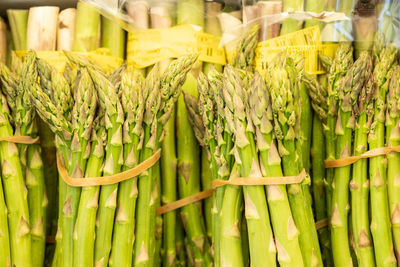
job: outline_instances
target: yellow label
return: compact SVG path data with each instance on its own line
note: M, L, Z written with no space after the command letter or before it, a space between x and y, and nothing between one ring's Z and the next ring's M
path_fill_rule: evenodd
M123 59L116 57L107 55L109 54L108 49L104 48L100 48L90 52L75 52L75 53L86 56L92 61L97 64L107 72L111 72L113 70L117 68L123 63ZM35 51L38 57L45 60L59 71L64 72L68 59L62 51ZM27 54L27 50L15 51L18 57L23 58Z
M260 49L256 52L255 63L255 69L262 73L266 72L268 66L274 58L276 56L280 53L285 52L289 55L298 54L302 55L304 58L304 67L306 72L310 74L321 74L326 73L320 61L319 56L321 54L333 57L339 44L322 44L320 45L305 45L282 47L264 47Z
M320 30L318 25L311 27L301 30L297 31L277 37L258 43L257 48L278 47L295 46L318 45L322 44Z
M199 60L201 61L224 65L226 62L224 49L219 47L220 37L210 34L205 33L199 30L196 30L195 26L187 25L181 25L165 29L136 30L128 34L127 57L127 64L132 65L136 68L144 68L166 59L175 58L192 53L199 53Z

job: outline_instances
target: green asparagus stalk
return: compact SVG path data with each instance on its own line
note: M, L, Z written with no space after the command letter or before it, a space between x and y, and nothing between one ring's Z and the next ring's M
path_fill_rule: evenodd
M161 146L160 175L162 177L157 177L157 187L158 193L157 205L170 203L176 200L177 192L177 160L176 151L175 128L175 107L170 118L164 127L164 137ZM156 259L160 258L158 249L162 246L164 251L163 264L167 266L172 266L175 264L176 256L175 233L176 215L176 211L170 211L162 216L158 215L156 218L156 240L157 244ZM171 8L170 3L160 3L150 8L151 27L154 28L163 29L171 27L173 22L171 15ZM161 71L165 71L172 60L168 59L163 61L159 62Z
M188 120L188 116L183 95L178 100L176 118L176 124L178 171L179 195L182 198L192 195L200 191L200 150L195 136ZM205 251L206 244L208 244L208 240L205 240L206 234L203 228L203 219L200 215L195 204L191 204L181 208L181 217L189 239L188 245L194 245L193 249L196 264L202 264L209 265L211 261L209 251ZM193 1L183 0L177 1L177 24L183 24L188 23L203 27L204 25L204 1L198 0ZM197 97L198 96L197 87L197 76L202 67L201 62L197 62L187 77L186 82L183 86L183 91Z
M337 119L338 91L338 80L345 75L348 69L353 61L353 49L350 43L344 43L339 46L334 59L329 70L328 81L328 92L327 101L328 105L327 124L325 130L325 136L326 140L330 140L333 142L326 142L326 160L332 160L336 158L335 149L336 136L335 132L335 128ZM334 171L333 167L326 170L327 188L327 202L328 218L332 217L331 216L332 208L332 199L333 183Z
M368 54L364 53L353 65L348 71L345 77L339 80L339 104L337 125L335 131L337 136L336 145L336 158L349 157L352 153L352 148L351 144L353 131L355 126L355 122L353 105L356 103L367 74L367 68ZM350 255L348 222L349 192L349 187L351 175L351 166L339 167L334 169L334 183L332 195L331 230L332 245L335 265L343 265L352 264L352 260Z
M124 161L123 170L127 170L133 168L139 163L142 140L141 136L143 131L142 126L144 103L142 92L142 82L143 78L140 73L135 73L129 68L123 73L120 87L121 93L120 100L124 111L123 140L124 145L123 149ZM138 189L137 188L137 177L121 182L119 187L118 206L113 235L113 241L112 252L110 261L110 265L115 266L130 266L132 263L132 258L134 239L134 227L136 202Z
M41 119L41 123L45 126L49 125L51 135L55 132L63 138L58 140L56 145L59 149L62 156L65 160L69 157L69 153L68 153L71 140L71 127L70 123L71 117L71 112L73 104L69 86L65 86L65 80L57 76L58 72L54 72L54 82L60 90L53 90L58 94L61 101L55 102L52 93L52 86L51 82L52 78L52 74L51 67L43 61L40 60L36 60L39 75L42 86L41 87L37 84L33 82L30 84L29 93L36 111ZM55 263L62 260L61 248L62 246L62 221L63 209L64 193L66 190L66 184L59 178L59 191L58 220L56 240L56 249L53 261ZM42 146L44 153L42 155L44 159L48 160L48 157L51 156L51 148L47 149L47 147ZM34 52L29 52L25 60L36 57L35 56ZM45 101L46 105L41 104L40 100ZM66 167L69 168L68 162L66 162ZM56 119L60 114L61 118ZM46 134L46 138L50 137Z
M375 248L377 261L385 263L388 258L395 266L396 262L393 253L393 244L394 242L396 256L400 255L399 250L400 225L399 220L400 200L398 196L399 187L396 183L396 180L400 172L399 168L400 158L398 153L392 152L387 157L388 163L387 182L389 201L390 215L384 205L387 205L387 202L373 203L372 207L374 208L383 204L384 211L380 214L385 217L379 223L384 223L381 227L385 229L378 229L379 226L375 220L373 226L372 231L375 243L375 237L380 232L382 239L376 241L381 246L385 246L386 250ZM389 91L387 97L386 135L388 146L395 146L400 145L398 133L399 129L399 92L400 88L399 84L400 72L400 67L396 66L393 71L389 84ZM384 194L386 190L385 181L381 179L379 180L374 178L374 181L380 181L380 184L376 183L371 185L371 194L373 189L376 190L375 195L371 195L371 201L375 201L372 197L376 197L377 193ZM392 266L388 264L386 265L380 264L377 266ZM393 232L393 242L392 244L392 234L390 230ZM383 236L388 238L383 240ZM378 218L374 217L372 218L376 220ZM382 209L382 205L378 208ZM391 254L387 254L390 250ZM386 254L382 254L386 251Z
M101 46L110 49L110 55L117 57L124 58L125 46L125 33L123 29L115 22L104 17L101 17Z
M165 73L160 77L158 66L154 67L146 79L144 86L145 111L143 119L144 125L144 135L143 148L140 157L142 161L150 157L159 148L162 129L172 114L173 107L180 93L180 87L184 82L187 74L198 57L191 55L192 56L183 57L172 62ZM158 192L154 174L155 170L154 166L139 176L138 188L139 192L137 203L138 207L136 216L137 220L135 232L136 240L134 247L134 266L153 266L156 245L155 232L155 202Z
M391 154L387 156L388 163L387 170L385 165L381 163L386 157L382 156L374 157L369 160L369 169L371 180L371 186L370 190L371 198L371 227L374 243L379 244L375 247L377 259L384 261L393 262L391 255L394 243L396 255L398 255L400 244L400 235L394 226L395 224L395 205L387 203L389 193L389 203L393 203L391 200L393 195L391 190L398 173L396 170L396 155ZM386 110L385 105L386 96L389 89L389 80L392 74L398 52L394 47L388 46L379 53L379 57L375 59L374 80L377 88L374 109L374 119L373 126L370 132L368 140L370 149L382 147L386 144L395 145L392 136L395 124L391 124L390 116L386 121L385 114ZM391 239L390 222L392 223L393 243ZM385 120L387 124L385 132Z
M232 166L232 156L230 153L233 146L232 137L232 133L233 131L226 122L224 112L223 91L222 74L214 69L209 72L208 77L216 107L216 111L214 115L215 119L215 131L214 135L217 142L217 148L213 156L218 166L218 170L217 175L218 179L225 180L229 178ZM220 229L221 221L221 212L224 195L225 187L220 187L215 190L213 202L212 214L213 218L213 226L212 230L213 236L214 263L219 267L221 263L220 259L221 243L221 233Z
M106 152L104 162L103 176L107 176L112 175L120 172L123 163L122 146L122 126L124 122L124 116L121 104L119 100L115 86L101 73L92 68L88 68L92 80L96 89L99 100L100 107L105 111L105 125L107 133L107 144L105 150ZM112 243L112 233L113 229L115 212L117 201L118 184L101 186L98 211L98 223L96 227L95 255L94 259L95 264L100 264L106 266L109 264L109 259Z
M25 176L25 183L28 190L28 203L31 226L31 243L32 255L36 255L31 262L35 266L43 265L45 253L46 221L46 210L48 202L45 190L43 167L42 159L40 154L41 150L39 145L35 144L29 145L17 144L21 160L22 170ZM27 85L22 78L20 84L16 76L15 77L5 65L1 69L1 79L3 86L4 92L12 110L13 120L16 135L37 137L37 128L34 111L29 99L26 89ZM24 65L22 70L22 75L30 75L31 68Z
M234 138L235 146L235 158L238 165L238 172L241 177L245 177L252 176L259 177L261 174L259 167L258 157L255 146L254 133L254 127L251 120L248 115L250 114L250 108L248 102L247 86L250 86L246 80L242 82L237 72L230 66L226 66L224 73L224 86L226 91L224 95L224 100L227 106L227 113L230 113L230 118L235 126ZM244 186L243 189L245 205L245 215L247 223L249 239L250 259L251 263L258 267L264 264L271 266L276 266L276 251L269 218L266 196L263 186Z
M13 40L14 46L16 50L25 50L26 48L27 25L28 19L28 10L7 9L7 15L9 22Z
M303 21L299 21L294 19L285 19L282 24L280 35L282 35L293 32L302 28ZM283 3L283 10L284 12L297 11L303 11L304 9L304 1L302 0L284 0Z
M275 124L274 129L278 142L278 149L282 159L283 169L284 175L288 176L293 175L298 175L301 170L301 158L297 155L296 146L299 137L298 126L300 122L296 119L299 114L297 108L301 108L295 101L296 82L295 81L297 74L291 58L277 58L275 64L271 69L269 73L269 84L271 95ZM300 233L299 238L300 247L302 252L303 260L305 267L314 264L321 267L322 261L318 242L315 241L316 233L315 224L312 216L310 217L311 204L307 185L298 184L288 185L288 191L289 201L292 211L295 224Z
M352 210L352 226L358 262L362 266L375 266L375 262L372 244L372 240L369 225L369 181L367 177L368 173L367 159L361 159L353 164L352 175L352 179L350 183ZM365 82L361 81L361 91L358 98L355 102L354 110L356 122L353 147L354 155L360 155L366 151L368 146L367 142L368 130L372 121L373 107L373 101L374 90L372 78L372 60L367 52L362 52L359 57L367 62L363 66L366 72L365 77Z
M5 267L7 267L11 265L10 240L9 235L9 230L7 218L7 209L5 201L5 197L2 183L0 183L0 266ZM4 96L0 96L2 97L1 103L2 103L1 107L2 113L0 114L7 114L7 111L6 100Z
M100 186L91 186L89 187L83 187L80 198L77 218L76 221L76 233L74 236L74 252L75 256L74 261L74 266L90 266L94 265L94 259L95 229L96 217L98 206L98 202L100 191ZM91 148L86 170L85 177L97 177L102 175L103 169L103 163L105 152L105 147L107 140L107 134L105 129L104 114L103 110L99 109L96 119L94 120L90 143Z
M71 165L69 170L69 174L72 177L83 177L85 172L90 150L89 142L90 140L91 128L96 108L97 99L92 81L87 71L82 68L79 83L74 96L75 102L72 112L72 128L73 132L71 146ZM74 248L74 238L75 224L78 212L80 193L80 188L78 188L67 186L64 197L62 223L62 251L64 266L74 266L74 259L76 254Z
M325 191L325 173L324 160L326 157L326 142L324 134L324 128L326 124L328 110L327 97L327 86L321 83L327 83L327 75L321 76L320 75L321 85L314 76L305 74L303 77L303 81L304 81L311 99L311 104L314 110L311 154L312 160L312 182L314 202L315 212L315 217L317 221L327 219L327 195ZM332 266L333 262L331 250L329 231L327 227L324 227L318 230L319 238L322 249L322 257L326 266Z
M216 1L204 1L205 16L204 27L205 32L210 33L217 36L221 36L221 27L218 19L218 15L222 12L223 3ZM217 174L212 172L210 166L211 163L209 157L213 155L207 156L208 152L202 147L202 152L201 159L202 157L201 167L202 189L206 190L211 188L211 181L216 178L217 178ZM213 239L213 216L212 212L213 204L215 201L215 195L211 198L204 199L204 210L206 225L207 234L210 241ZM215 69L222 73L222 65L218 65L206 62L203 66L203 72L207 75L211 71ZM218 266L219 262L219 253L215 254L214 250L214 264ZM215 251L215 244L213 244L213 248Z
M0 147L0 159L2 163L2 173L5 201L7 206L9 231L9 236L11 252L11 264L17 266L32 266L31 241L29 207L25 184L24 185L23 165L20 161L17 145L13 143L1 142ZM10 119L10 112L7 105L6 99L2 94L1 121L1 136L13 136L14 132L11 126ZM11 82L13 77L4 77L12 75L7 75L5 67L3 66L1 75L2 85L10 89L16 86L17 81L14 79L14 86L5 83L5 78ZM26 73L26 80L30 81L35 79L35 72L30 68L25 68L23 73ZM18 108L24 114L26 110L24 106L14 98L14 101L11 107ZM30 115L28 111L27 118L29 121ZM21 119L17 121L21 124ZM7 250L5 247L5 252L7 255ZM43 261L43 256L39 255ZM43 255L44 251L41 254Z
M257 149L260 155L260 163L263 176L283 176L281 165L281 159L275 143L275 137L273 133L273 117L270 99L267 91L266 84L258 73L256 73L252 85L250 96L251 116L256 130ZM270 185L266 187L268 199L268 203L274 234L280 266L303 266L303 261L301 251L299 244L299 232L296 227L293 219L286 190L286 186L282 185Z
M97 43L99 31L100 16L98 12L94 6L90 3L80 1L77 5L76 21L75 28L73 48L73 51L86 52L91 51L97 48Z
M179 214L174 214L177 216L176 221L176 226L175 230L176 236L176 241L175 243L176 247L176 251L177 265L175 266L181 267L186 266L186 252L184 246L184 231L183 226L181 222Z
M96 107L96 98L91 80L87 71L83 70L75 92L75 102L70 115L69 112L71 99L70 89L63 76L54 69L51 69L51 76L52 85L51 90L52 93L50 98L39 86L33 84L30 91L31 97L38 113L56 135L56 144L61 155L64 160L68 172L71 177L83 177L88 156L90 151L88 145L91 131L91 127ZM78 212L78 203L80 195L80 189L68 186L61 180L60 187L61 220L59 224L60 231L57 238L62 237L60 241L61 245L57 258L66 266L72 266L74 261L73 237L76 217ZM41 77L46 77L45 70L42 69L43 63L37 65ZM68 119L72 117L72 122Z

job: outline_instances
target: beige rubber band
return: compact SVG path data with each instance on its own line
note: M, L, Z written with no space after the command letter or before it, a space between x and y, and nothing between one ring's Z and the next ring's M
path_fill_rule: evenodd
M152 156L141 163L135 167L126 171L114 175L108 176L98 177L78 178L74 178L69 176L67 171L63 165L57 153L57 167L60 175L64 182L71 186L78 187L96 186L105 185L115 184L128 179L135 177L139 175L154 165L159 159L161 155L161 149L158 149Z
M325 160L324 162L325 168L331 168L342 167L350 165L356 162L361 159L365 159L377 156L386 155L392 152L400 152L400 146L396 146L392 147L383 147L370 150L366 152L361 155L356 156L346 157L334 160Z
M327 218L320 220L315 223L317 231L318 230L319 230L323 228L328 226L329 224L329 222Z
M4 141L13 143L22 144L38 144L40 143L40 139L39 137L33 138L29 136L10 136L6 137L0 137L0 141Z
M202 191L193 195L164 205L156 209L156 214L159 215L175 210L187 205L194 203L198 201L212 196L213 194L213 189L207 189L209 190Z
M156 214L159 215L175 210L187 205L194 203L198 201L212 196L214 189L222 186L229 185L243 186L244 185L273 185L296 184L301 183L305 179L307 174L304 168L299 175L295 176L269 177L239 177L231 178L228 180L220 180L220 179L212 181L212 188L195 194L179 200L169 203L157 208Z

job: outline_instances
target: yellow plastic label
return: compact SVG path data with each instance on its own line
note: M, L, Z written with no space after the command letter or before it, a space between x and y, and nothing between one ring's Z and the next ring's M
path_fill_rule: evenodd
M322 44L320 30L318 25L307 28L277 37L258 43L257 48L277 47L296 46L317 45Z
M219 47L220 37L210 34L204 33L195 26L189 25L180 25L166 29L159 29L137 30L128 34L127 57L127 64L132 65L136 68L144 68L152 65L159 61L178 57L192 53L199 53L199 60L205 62L224 65L226 61L224 49Z
M304 63L305 71L310 74L323 74L325 72L318 56L322 54L333 57L339 44L322 44L319 26L315 26L311 27L268 40L258 43L255 53L255 69L262 73L266 71L268 65L278 53L286 52L289 56L295 54L299 54L303 56L305 60Z
M75 52L75 53L86 56L92 61L97 64L107 72L111 72L113 70L117 68L123 63L123 59L119 58L120 57L109 56L109 50L106 48L100 48L90 52ZM62 51L35 51L38 57L45 60L59 71L64 72L68 59ZM27 50L20 50L15 52L18 57L23 58L27 54Z
M304 67L306 72L310 74L321 74L325 73L325 72L319 58L320 54L326 55L332 57L334 57L338 44L323 44L319 45L305 45L299 46L277 47L268 47L260 49L256 54L255 61L255 69L261 73L265 73L269 64L279 53L286 52L289 56L295 54L301 54L304 58Z

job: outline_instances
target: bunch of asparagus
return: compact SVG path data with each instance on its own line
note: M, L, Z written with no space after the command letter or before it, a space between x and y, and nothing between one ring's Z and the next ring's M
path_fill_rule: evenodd
M172 62L163 74L156 65L146 79L129 68L121 67L109 76L85 58L67 53L72 70L65 72L63 76L47 63L36 56L35 52L30 51L25 59L23 72L27 74L24 81L27 103L32 103L37 113L55 134L58 155L71 177L92 177L112 175L131 168L153 155L157 150L162 139L163 126L169 119L172 108L180 93L180 87L197 56L186 56ZM54 260L55 266L91 266L96 264L120 266L147 265L154 260L155 246L154 234L155 226L155 214L154 199L159 186L156 182L156 167L153 166L137 178L132 178L118 184L80 188L69 186L61 179L60 184L60 214L57 237L57 248ZM134 209L136 197L138 209ZM28 227L26 236L30 237ZM96 213L98 221L96 225Z
M43 165L40 146L35 143L17 143L2 141L0 154L2 174L2 184L0 192L1 211L1 246L0 266L42 266L45 258L46 218L47 199L44 180ZM12 70L3 64L0 65L1 97L1 110L2 124L1 137L27 136L33 139L37 137L38 131L34 110L28 95L26 80L21 77L32 75L29 63L22 64L15 56Z

